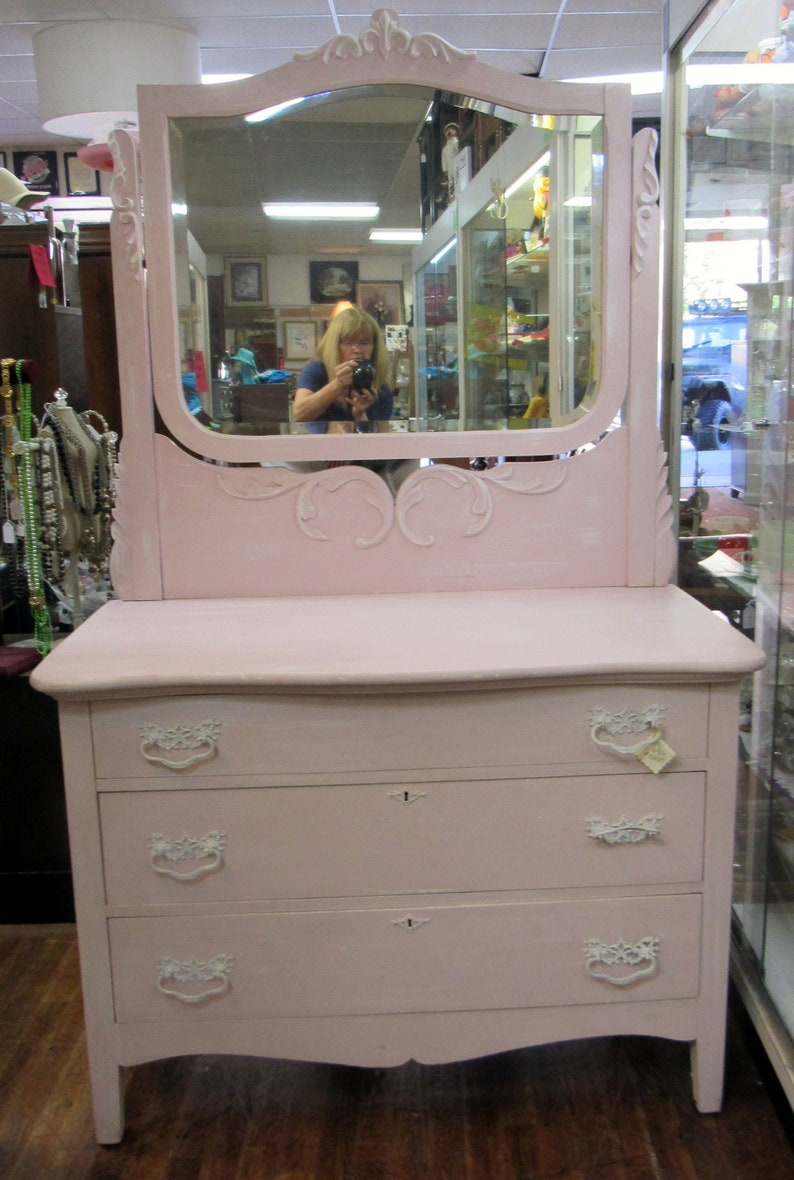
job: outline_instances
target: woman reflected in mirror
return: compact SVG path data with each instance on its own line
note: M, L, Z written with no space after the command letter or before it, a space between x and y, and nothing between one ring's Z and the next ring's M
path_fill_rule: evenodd
M309 433L338 433L367 432L377 429L376 422L391 418L394 396L387 382L389 366L384 337L375 319L359 308L347 306L334 314L319 344L316 357L307 363L299 374L293 404L293 421Z

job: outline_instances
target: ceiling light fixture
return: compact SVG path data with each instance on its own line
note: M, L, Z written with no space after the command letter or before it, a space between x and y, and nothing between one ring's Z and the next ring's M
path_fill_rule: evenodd
M169 26L139 21L100 19L56 23L41 29L33 35L33 49L40 118L45 131L72 139L105 142L114 127L137 127L137 86L156 84L198 84L201 78L199 38L195 33Z
M688 88L696 88L706 86L746 86L791 84L794 80L794 62L765 63L713 63L686 65L686 84Z
M698 230L702 231L717 230L768 230L769 226L768 217L761 215L723 215L725 216L702 217L685 217L684 225L686 230Z
M373 203L355 202L278 202L262 204L265 215L271 218L309 220L372 220L378 217L380 212L379 206Z
M661 71L646 71L648 72L629 73L572 78L567 80L585 84L630 84L632 96L661 94L663 85L663 75Z
M201 79L202 84L207 85L214 85L234 81L246 79L253 75L249 73L202 74Z
M369 231L369 239L374 242L399 244L402 243L420 243L423 239L423 234L421 229L373 229Z

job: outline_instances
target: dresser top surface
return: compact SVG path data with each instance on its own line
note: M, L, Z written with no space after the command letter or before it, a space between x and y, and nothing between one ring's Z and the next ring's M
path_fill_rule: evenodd
M110 601L50 653L31 675L34 687L60 698L134 696L154 692L356 691L374 687L399 691L422 687L466 689L525 683L642 678L698 680L734 680L764 664L764 653L735 629L674 586L653 588L451 593L209 600Z

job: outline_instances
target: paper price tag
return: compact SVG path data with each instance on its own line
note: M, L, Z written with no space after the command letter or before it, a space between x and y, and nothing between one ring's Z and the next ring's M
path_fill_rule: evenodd
M657 774L666 767L675 756L675 752L664 740L660 738L637 755L639 759L652 773Z

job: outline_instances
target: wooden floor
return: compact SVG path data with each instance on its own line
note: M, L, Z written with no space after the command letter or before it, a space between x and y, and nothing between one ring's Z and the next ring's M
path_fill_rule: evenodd
M0 926L0 1177L7 1180L402 1180L793 1180L792 1112L782 1101L738 1002L732 996L724 1113L700 1117L691 1100L687 1046L646 1038L609 1038L512 1052L476 1062L437 1067L410 1064L393 1070L370 1070L234 1058L188 1058L148 1064L127 1071L127 1135L120 1146L98 1148L93 1139L74 926Z

